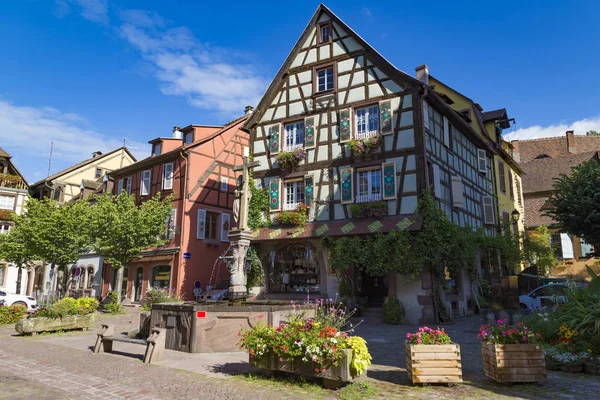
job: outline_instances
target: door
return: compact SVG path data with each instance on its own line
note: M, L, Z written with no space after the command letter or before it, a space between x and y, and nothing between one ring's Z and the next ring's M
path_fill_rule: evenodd
M134 301L139 302L141 299L143 284L143 267L139 267L137 270L136 275L135 286L135 290Z
M372 307L378 307L382 306L386 296L388 295L389 286L387 277L377 277L369 276L366 272L361 272L360 287L360 297L366 297L368 305Z

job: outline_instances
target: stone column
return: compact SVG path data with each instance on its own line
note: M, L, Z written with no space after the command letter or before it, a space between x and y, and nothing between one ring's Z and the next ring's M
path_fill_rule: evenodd
M50 264L44 262L43 267L43 281L41 284L41 291L43 295L44 295L48 294L51 289L51 283L49 275L50 271ZM50 285L47 284L49 283Z
M246 260L247 251L249 247L253 232L244 230L233 230L229 232L230 245L232 248L232 258L228 262L228 267L231 274L229 292L231 299L239 299L247 297L247 290L246 285L247 281Z
M35 278L35 268L33 267L29 269L28 274L27 286L26 295L31 296L33 295L33 289Z

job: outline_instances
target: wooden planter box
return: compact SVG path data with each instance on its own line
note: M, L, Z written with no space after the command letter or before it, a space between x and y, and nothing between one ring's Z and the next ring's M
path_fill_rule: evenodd
M20 320L15 326L16 331L24 335L32 335L40 332L64 330L84 329L88 329L92 327L94 323L96 315L94 314L89 314L85 315L76 315L66 316L62 318L30 318Z
M423 384L436 383L444 383L449 384L462 383L462 373L460 347L458 344L440 345L409 344L405 340L406 362L406 368L409 379L413 384L419 383Z
M249 356L249 363L256 367L270 371L279 371L302 375L307 377L322 378L324 387L336 387L340 386L344 383L349 382L353 380L350 370L350 365L352 358L352 350L348 349L343 349L337 366L332 366L323 373L319 372L315 372L317 365L311 361L305 362L301 360L283 361L279 361L279 357L272 353L267 354L263 356L257 357Z
M485 375L501 383L540 382L546 381L547 376L546 371L544 354L541 346L533 344L507 344L503 345L495 344L482 343L483 366Z

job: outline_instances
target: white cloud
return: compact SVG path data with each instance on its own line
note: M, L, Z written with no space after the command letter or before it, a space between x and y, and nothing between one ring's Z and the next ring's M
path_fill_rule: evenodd
M559 123L547 126L536 125L525 128L521 128L511 133L504 135L504 139L509 141L514 140L522 140L542 138L564 136L566 131L573 130L575 134L585 135L587 131L592 130L600 131L600 115L587 118L570 123Z
M52 167L51 174L90 157L94 151L108 152L123 145L122 138L111 137L98 132L91 128L84 117L70 113L64 113L54 108L48 107L32 107L18 106L0 99L0 142L3 149L12 155L16 166L25 176L30 183L45 177L47 173L50 143L54 144ZM137 148L131 150L138 159L143 158L149 145L142 143L128 140L126 145Z
M63 17L70 13L71 7L75 8L77 13L86 19L92 22L105 24L109 22L108 9L107 0L55 0L55 8L54 13L59 17Z

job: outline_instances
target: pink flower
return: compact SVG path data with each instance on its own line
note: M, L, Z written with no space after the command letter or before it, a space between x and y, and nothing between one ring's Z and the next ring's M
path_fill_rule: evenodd
M417 340L418 345L419 344L423 342L422 341L419 337Z
M408 333L406 334L406 338L411 339L413 335L414 334Z
M281 356L279 359L280 362L283 362L283 358Z

